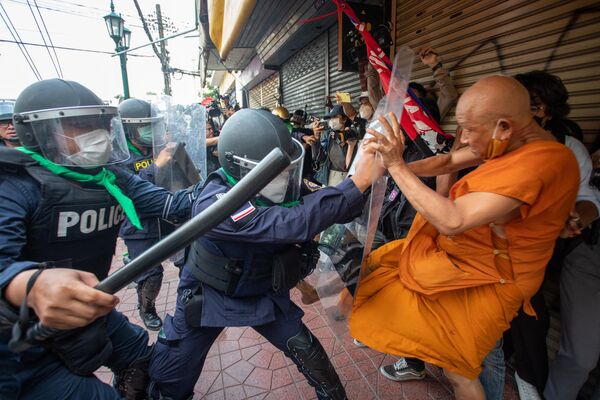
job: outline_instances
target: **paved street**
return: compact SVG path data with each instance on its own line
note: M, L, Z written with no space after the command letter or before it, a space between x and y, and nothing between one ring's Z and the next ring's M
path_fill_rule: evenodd
M210 350L202 373L196 387L194 399L219 400L262 399L316 399L315 393L295 367L293 363L251 328L226 328ZM448 383L439 368L428 365L428 375L426 380L400 383L388 380L377 371L381 364L395 362L394 358L366 348L357 348L348 336L341 340L336 338L323 315L321 306L319 302L309 306L303 306L305 313L304 321L320 340L330 356L346 388L350 400L378 399L383 400L449 400L454 398ZM177 270L170 262L166 268L162 288L157 301L157 311L161 316L174 311L178 278ZM134 323L141 324L136 308L136 293L134 288L128 288L119 293L121 301L118 309L127 315ZM512 378L507 378L505 399L518 399ZM113 263L113 269L121 266L121 254L126 250L120 239ZM96 374L108 382L111 378L111 373L104 369ZM297 304L301 304L299 291L293 289L292 296ZM150 333L153 342L157 333Z

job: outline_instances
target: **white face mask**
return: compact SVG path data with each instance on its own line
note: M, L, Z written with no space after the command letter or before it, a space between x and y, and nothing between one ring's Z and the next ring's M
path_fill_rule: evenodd
M344 127L340 120L336 118L337 119L330 119L328 123L329 127L333 130L335 131L339 131L343 130Z
M275 178L266 186L260 191L260 195L264 197L272 202L277 204L282 203L285 199L289 182L289 171L284 171Z
M359 113L361 118L368 120L370 120L373 114L373 109L371 106L367 105L361 105L359 109Z
M98 129L79 135L73 138L80 150L79 152L66 156L66 159L74 165L84 167L89 167L105 165L109 158L112 150L112 145L110 135L108 131L104 129Z

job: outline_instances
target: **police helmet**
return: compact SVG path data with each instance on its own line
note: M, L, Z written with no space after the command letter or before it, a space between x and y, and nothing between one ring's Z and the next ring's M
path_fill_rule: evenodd
M25 148L40 153L46 158L60 165L73 166L94 167L123 161L129 157L124 135L117 108L105 105L101 99L89 89L76 82L59 79L49 79L36 82L24 89L15 101L13 122L16 133Z
M0 100L0 122L8 121L12 121L12 118L14 106L14 100Z
M218 146L219 162L226 173L238 181L253 168L274 148L279 148L291 158L291 165L268 185L260 194L275 203L297 200L299 196L304 154L304 148L298 141L292 138L287 127L283 121L274 115L262 110L242 109L231 116L223 126L219 138Z
M286 121L290 119L290 114L288 110L285 107L281 106L277 106L272 110L272 114L276 115L277 116L283 120Z
M120 103L118 109L127 139L135 141L139 145L146 147L152 147L153 143L157 141L164 142L164 135L165 137L163 118L156 109L148 102L140 99L130 98ZM155 131L160 130L160 132Z

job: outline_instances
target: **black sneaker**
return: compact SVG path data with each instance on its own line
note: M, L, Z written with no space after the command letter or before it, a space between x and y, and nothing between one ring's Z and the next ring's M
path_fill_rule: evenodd
M419 380L424 379L426 375L425 368L421 369L417 367L409 365L406 361L406 359L402 357L397 361L393 364L381 366L380 371L382 375L391 380L396 381Z

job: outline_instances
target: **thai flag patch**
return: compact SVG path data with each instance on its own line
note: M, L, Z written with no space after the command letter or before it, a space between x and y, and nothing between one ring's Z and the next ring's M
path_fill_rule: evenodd
M231 216L231 219L235 222L237 222L249 215L257 209L249 202L244 207Z

